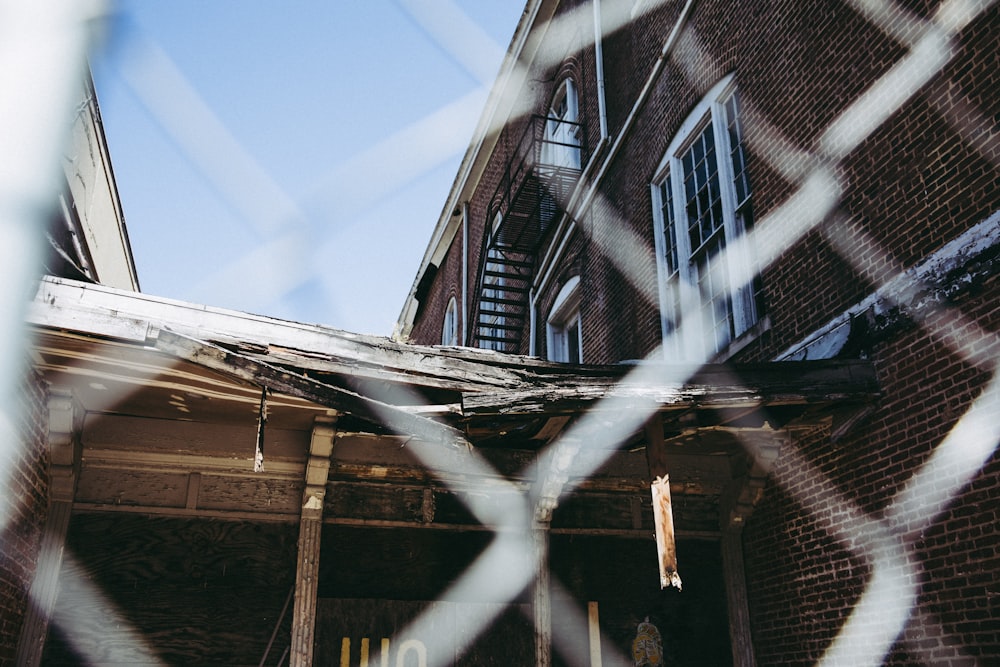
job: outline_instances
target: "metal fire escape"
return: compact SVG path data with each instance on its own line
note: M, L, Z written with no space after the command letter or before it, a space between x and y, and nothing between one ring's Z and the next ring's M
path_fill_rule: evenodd
M580 176L583 156L583 129L581 124L534 115L530 120L505 170L492 200L490 217L486 222L479 259L476 296L473 311L470 345L510 353L519 353L529 314L529 294L539 252L551 229L565 209L568 199Z

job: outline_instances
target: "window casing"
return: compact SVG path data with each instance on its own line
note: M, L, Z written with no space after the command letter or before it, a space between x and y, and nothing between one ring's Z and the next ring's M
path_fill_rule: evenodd
M716 358L736 339L751 329L762 314L759 281L747 243L735 243L753 226L752 195L747 168L746 149L738 95L731 76L716 85L684 123L668 149L652 185L652 193L664 345L666 357L691 360Z
M456 346L459 344L458 339L458 317L457 302L455 297L451 297L447 305L445 312L442 330L442 345L449 346Z
M583 362L583 352L580 311L579 276L570 279L558 293L547 319L547 358L552 361L579 364Z

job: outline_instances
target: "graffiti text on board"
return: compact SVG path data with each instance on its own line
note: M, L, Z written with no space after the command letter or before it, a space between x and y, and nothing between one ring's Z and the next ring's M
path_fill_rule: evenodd
M359 667L427 667L427 651L425 646L421 641L414 639L408 639L400 643L396 652L394 664L390 662L390 640L386 638L381 638L379 657L379 662L369 663L370 643L369 638L361 638L359 649L359 663L352 663L351 638L344 637L341 644L340 667L351 667L355 665Z

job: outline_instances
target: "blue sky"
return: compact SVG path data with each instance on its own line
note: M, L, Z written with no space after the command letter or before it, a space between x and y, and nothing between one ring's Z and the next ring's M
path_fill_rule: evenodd
M105 131L143 292L364 333L390 335L524 5L515 0L360 0L267 2L260 0L118 2L105 39L92 62Z

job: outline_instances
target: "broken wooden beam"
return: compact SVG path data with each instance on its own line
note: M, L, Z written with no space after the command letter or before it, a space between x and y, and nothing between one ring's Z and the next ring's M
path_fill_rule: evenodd
M161 330L155 342L156 348L175 357L276 392L304 399L317 404L360 417L371 423L383 426L399 434L414 436L429 442L438 442L458 448L470 446L463 434L455 428L409 412L399 407L369 398L344 389L323 383L305 375L271 365L213 344L167 330Z
M661 383L637 382L623 369L614 374L603 367L593 369L577 368L578 374L526 376L523 386L500 391L490 390L466 394L463 399L463 413L468 417L504 414L577 414L584 410L621 409L624 401L601 403L605 398L633 399L640 410L652 402L668 408L724 409L745 406L807 405L830 403L869 403L878 397L878 388L873 368L869 362L830 360L825 361L775 362L734 366L706 365L682 382L668 380L678 375L665 365Z

